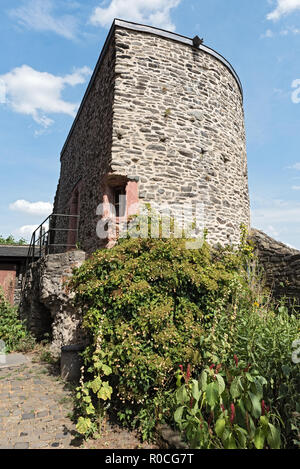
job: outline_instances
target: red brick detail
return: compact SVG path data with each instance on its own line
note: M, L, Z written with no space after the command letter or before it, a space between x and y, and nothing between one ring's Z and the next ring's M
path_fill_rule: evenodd
M14 265L10 265L0 264L0 285L2 288L4 292L6 298L13 306L14 302L14 297L16 278L16 266Z

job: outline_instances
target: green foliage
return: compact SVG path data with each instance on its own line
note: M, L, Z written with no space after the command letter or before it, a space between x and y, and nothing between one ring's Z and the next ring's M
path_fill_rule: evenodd
M174 413L174 419L178 427L183 433L191 448L196 449L262 449L266 448L275 449L280 449L281 444L280 431L276 424L279 420L278 416L271 414L265 404L264 398L264 387L268 382L255 371L250 372L244 363L239 363L236 356L236 367L224 368L220 365L212 366L203 370L198 380L191 379L189 370L186 377L181 373L181 379L185 379L185 383L179 387L175 394L176 409Z
M186 239L123 239L113 249L95 252L74 274L70 287L76 294L75 301L83 313L83 325L90 337L90 345L84 353L85 363L81 385L77 395L78 430L88 436L98 430L106 408L110 405L117 414L120 422L140 430L145 438L149 438L158 422L173 423L174 392L177 382L183 378L176 374L179 365L192 367L194 375L206 381L202 371L213 364L222 363L224 372L229 369L230 376L219 374L215 382L207 378L206 405L216 408L218 401L230 392L232 402L227 405L226 429L230 418L228 405L239 403L241 388L250 401L248 412L255 425L255 433L244 435L247 447L266 445L272 448L271 439L277 440L274 423L275 416L280 415L281 443L283 447L292 447L296 433L291 418L292 413L298 412L297 393L299 366L291 362L292 342L299 336L299 317L295 313L289 314L285 307L273 305L257 271L253 249L247 242L246 230L242 228L240 249L223 248L211 249L205 241L201 249L186 249ZM232 358L235 353L243 363L250 365L251 373L245 374L241 380L231 378ZM258 400L251 381L253 370L265 377L263 394ZM263 398L271 410L267 426L260 413L260 406ZM226 445L237 445L238 437L243 441L243 430L235 429ZM108 390L97 397L99 381ZM217 437L218 445L225 445L223 438ZM216 426L220 434L223 425L222 421ZM106 375L104 365L108 367L110 373ZM245 431L244 425L238 425Z
M98 348L92 355L92 363L87 370L87 376L84 376L84 367L79 387L76 388L76 413L79 417L76 427L78 432L87 438L91 435L95 435L97 431L101 431L101 425L107 406L105 403L111 399L112 389L107 380L106 382L103 378L111 375L112 369L103 361L107 355Z
M255 303L251 305L246 305L230 313L221 310L214 318L210 332L205 339L201 356L202 362L221 363L228 365L233 354L237 355L241 360L249 364L268 379L265 390L266 397L272 408L278 412L284 422L283 432L284 446L291 447L294 437L291 420L292 412L300 412L299 397L299 364L292 363L292 344L299 336L299 315L298 311L290 312L283 305L273 306Z
M11 235L7 237L6 238L0 235L0 245L26 245L27 243L25 239L23 238L19 238L21 239L17 240Z
M7 353L14 351L23 351L25 352L32 349L34 341L26 329L23 322L19 320L18 315L17 309L9 304L6 300L3 292L0 287L0 340L4 341Z
M72 281L72 287L76 292L76 303L81 306L84 312L84 326L90 334L93 345L86 357L86 366L91 366L93 353L97 346L97 341L101 341L101 349L105 354L105 362L112 370L110 381L114 391L113 402L120 407L119 415L120 419L144 430L144 434L151 432L148 418L151 413L154 426L165 405L166 396L174 384L173 375L179 363L191 363L196 366L201 366L198 360L198 354L216 311L223 309L237 300L239 289L247 289L246 273L241 269L243 259L230 250L212 252L206 242L200 250L187 250L185 246L186 240L165 239L126 239L110 250L96 252L85 264L76 271ZM144 409L150 409L146 418ZM145 432L145 426L150 430Z

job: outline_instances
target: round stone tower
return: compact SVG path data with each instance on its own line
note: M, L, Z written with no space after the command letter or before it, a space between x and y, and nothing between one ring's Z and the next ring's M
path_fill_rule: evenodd
M116 48L116 76L115 87L112 162L112 168L115 172L139 177L139 198L148 202L167 203L174 206L204 203L204 224L208 231L208 242L226 244L239 242L241 222L250 226L247 161L246 150L243 105L243 94L240 80L231 66L222 56L202 44L198 37L193 40L152 28L117 21L115 34Z
M55 202L55 213L73 213L76 199L76 213L80 214L79 229L79 242L83 249L89 252L101 246L95 232L99 214L97 207L104 199L111 200L115 190L127 193L127 202L134 201L168 205L179 212L182 207L203 205L203 224L208 232L208 241L213 244L238 244L241 223L250 226L249 194L243 106L243 94L240 80L231 65L219 54L203 44L198 37L192 39L151 27L115 20L109 34L77 116L61 154L61 175Z

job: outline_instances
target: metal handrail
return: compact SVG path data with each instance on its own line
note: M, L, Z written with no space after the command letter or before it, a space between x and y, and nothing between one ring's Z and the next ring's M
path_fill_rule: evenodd
M29 265L37 259L42 257L50 253L51 248L57 247L72 248L76 248L76 244L57 244L51 242L52 238L51 234L57 232L76 232L78 235L78 229L79 215L57 214L50 214L36 229L32 235L31 240L28 251L26 262L26 272L28 269ZM53 221L56 217L69 218L77 218L77 228L57 228L52 226ZM46 230L45 224L49 228Z

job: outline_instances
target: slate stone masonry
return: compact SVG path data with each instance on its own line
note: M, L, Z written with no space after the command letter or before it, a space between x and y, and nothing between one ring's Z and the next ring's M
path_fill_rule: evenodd
M300 306L300 251L289 247L282 243L275 240L259 230L253 229L251 231L251 238L255 246L256 253L259 259L259 261L264 270L267 284L271 288L273 296L277 298L285 297L290 299L292 303Z
M89 253L102 246L96 235L97 218L95 209L103 200L103 180L108 173L123 176L138 181L139 200L145 202L168 203L176 215L182 205L204 204L204 223L208 231L208 241L212 243L237 244L240 236L240 223L250 225L247 164L242 91L237 77L224 59L202 46L194 47L191 40L153 28L116 21L111 30L77 117L61 154L61 174L54 205L54 213L68 213L73 189L81 182L79 236L80 248Z

